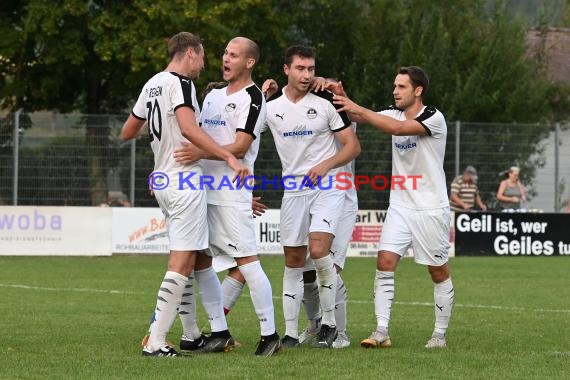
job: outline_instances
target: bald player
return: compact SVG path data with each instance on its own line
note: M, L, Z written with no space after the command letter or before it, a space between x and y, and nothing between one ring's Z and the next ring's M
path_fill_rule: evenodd
M209 253L215 260L229 263L226 269L236 265L248 284L252 301L260 324L261 336L255 355L270 356L282 349L280 339L275 329L274 310L271 285L260 264L258 257L252 211L252 190L250 185L238 188L231 184L233 173L228 165L214 156L194 146L188 146L175 153L176 160L186 163L202 160L204 174L213 177L212 184L206 188L208 208L207 213L210 241ZM261 55L258 45L253 41L244 37L235 37L225 47L222 63L222 75L228 86L210 91L204 100L201 118L201 127L212 139L231 152L253 173L254 162L258 153L260 138L260 130L266 119L266 104L262 92L252 79L252 72ZM195 275L200 277L200 268L196 267Z

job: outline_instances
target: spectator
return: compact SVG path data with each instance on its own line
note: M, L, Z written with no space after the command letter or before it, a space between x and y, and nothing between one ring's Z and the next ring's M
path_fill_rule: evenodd
M453 211L460 212L464 212L473 210L475 203L483 211L487 210L487 206L482 202L477 185L477 180L478 178L476 169L472 166L467 166L461 176L457 176L451 183L450 206Z
M507 171L507 178L500 183L496 197L502 209L520 209L522 204L526 199L526 195L524 187L519 180L520 168L513 166Z

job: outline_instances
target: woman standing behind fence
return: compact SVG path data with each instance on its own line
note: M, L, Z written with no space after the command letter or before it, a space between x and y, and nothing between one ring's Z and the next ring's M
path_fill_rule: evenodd
M519 180L520 168L513 166L507 171L507 178L500 183L496 197L502 209L520 209L522 204L526 199L526 195L524 187Z

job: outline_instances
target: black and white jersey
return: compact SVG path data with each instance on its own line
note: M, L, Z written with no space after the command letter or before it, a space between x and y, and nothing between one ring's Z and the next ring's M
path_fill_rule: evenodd
M132 111L133 116L139 119L147 121L149 130L150 144L153 151L155 164L154 172L162 172L168 175L171 184L178 183L179 173L195 172L199 175L193 177L196 182L201 172L201 167L199 163L184 165L176 162L173 157L174 149L181 147L183 142L189 141L183 136L176 118L175 111L180 107L188 107L194 110L197 120L201 111L197 101L195 88L191 79L173 72L160 72L152 77L144 86Z
M201 127L212 139L222 146L234 143L238 132L250 134L254 139L245 155L240 161L247 166L253 175L254 163L258 154L260 139L260 130L266 119L266 103L261 91L254 83L240 90L230 95L226 95L227 87L212 90L206 97L203 104L203 110L201 116ZM236 185L230 183L236 173L223 161L211 160L202 160L205 175L214 177L213 189L207 186L209 204L224 205L232 205L237 202L251 204L252 192L245 187L239 190L235 189Z
M399 185L394 185L394 176L392 180L392 189L390 195L390 204L398 205L413 209L434 209L449 206L449 201L447 195L445 175L443 165L445 153L447 130L446 122L442 113L433 107L425 105L415 119L425 128L426 134L411 136L392 136L392 175L406 178L404 184L405 190L401 189ZM378 112L401 121L406 120L404 112L394 107L389 107ZM410 176L419 176L416 180L416 188L414 189L412 180Z
M346 113L338 113L332 102L333 94L329 91L309 92L300 100L296 103L291 102L285 94L286 86L280 94L267 103L267 119L265 127L271 130L282 165L282 172L283 178L293 176L299 184L311 168L336 154L338 150L335 140L334 132L338 132L350 126L350 121ZM327 175L334 176L342 170L342 168L334 168ZM295 189L285 189L286 192L299 191L299 187L295 185Z

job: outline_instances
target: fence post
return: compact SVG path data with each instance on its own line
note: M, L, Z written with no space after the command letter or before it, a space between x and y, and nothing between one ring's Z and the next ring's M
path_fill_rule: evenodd
M455 177L459 176L460 172L460 135L461 123L458 119L455 123L456 134L455 145Z
M18 201L18 184L19 162L19 135L20 115L24 109L20 108L15 112L14 117L13 142L13 205L17 207Z
M135 171L136 167L135 163L136 157L136 139L132 139L131 142L131 147L130 154L131 152L130 163L130 180L129 184L130 190L130 201L131 207L135 207Z
M559 142L560 135L559 137L560 129L560 123L555 123L554 146L554 188L554 212L558 212L560 208L559 179L559 146L560 140Z

